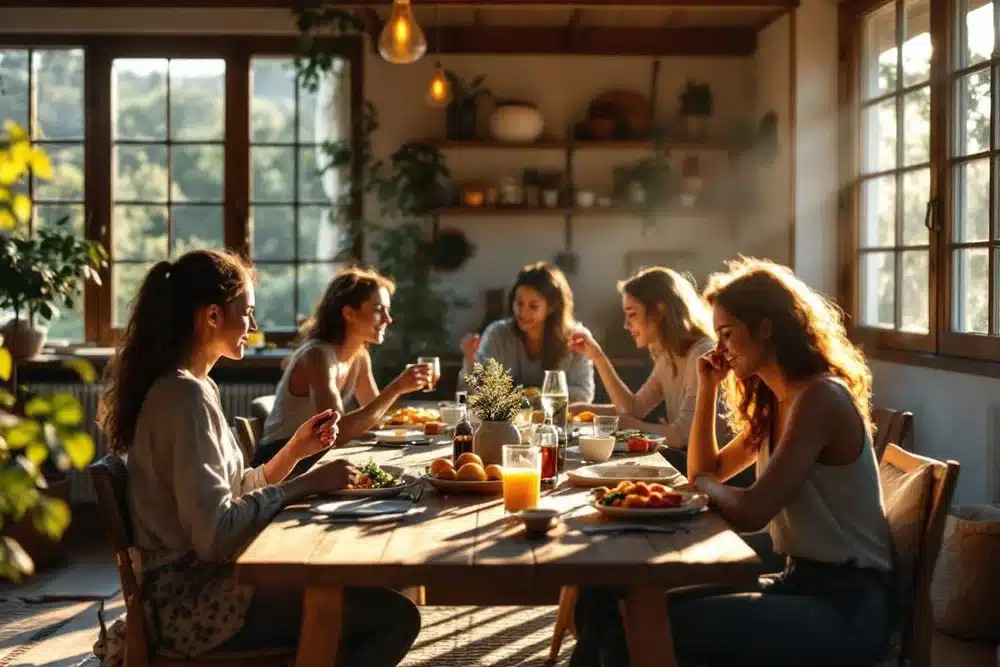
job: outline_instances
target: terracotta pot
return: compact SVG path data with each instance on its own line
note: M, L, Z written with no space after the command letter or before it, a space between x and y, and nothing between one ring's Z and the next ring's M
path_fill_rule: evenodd
M11 319L0 331L3 338L3 345L9 350L15 361L21 361L31 359L39 355L47 339L47 328L38 325L32 326L25 320L20 319L16 320Z
M490 133L496 140L507 142L534 142L541 136L544 126L544 120L542 115L536 107L528 104L518 104L511 103L498 106L490 118Z
M502 446L509 444L520 444L520 434L516 427L509 421L483 421L474 434L473 443L473 452L479 456L486 465L493 464L502 464Z

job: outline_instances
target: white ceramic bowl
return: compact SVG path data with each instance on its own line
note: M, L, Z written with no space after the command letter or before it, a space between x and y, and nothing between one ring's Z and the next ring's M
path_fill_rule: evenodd
M519 511L517 515L523 522L527 533L533 535L540 535L544 534L555 525L557 518L559 514L557 510L549 508L537 508Z
M601 436L581 435L579 438L579 447L582 455L585 461L601 463L609 460L614 450L615 440L614 436Z

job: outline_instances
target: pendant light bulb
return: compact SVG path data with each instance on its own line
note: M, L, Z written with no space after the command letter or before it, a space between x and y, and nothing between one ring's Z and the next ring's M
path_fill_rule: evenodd
M414 19L410 0L394 0L391 14L380 34L378 42L379 54L387 61L394 64L410 64L415 62L423 56L427 49L427 42L423 32Z
M427 101L429 105L439 107L445 107L451 100L451 87L443 69L439 63L436 62L433 75L429 83L427 94Z

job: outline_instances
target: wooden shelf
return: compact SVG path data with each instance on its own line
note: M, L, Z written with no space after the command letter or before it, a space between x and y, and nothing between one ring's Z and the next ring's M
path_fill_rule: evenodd
M455 207L439 209L433 213L439 217L512 217L565 216L569 214L575 217L608 216L629 216L640 217L647 214L646 210L628 207L601 207L545 208L503 207ZM722 212L697 208L686 208L677 206L652 213L654 216L670 218L703 218L722 215Z
M503 142L489 139L464 141L440 139L424 139L423 142L443 150L508 150L563 151L571 149L575 151L582 150L653 150L654 142L647 140L590 140L544 139L529 143ZM729 148L720 143L677 140L669 140L663 143L665 149L680 151L729 152Z

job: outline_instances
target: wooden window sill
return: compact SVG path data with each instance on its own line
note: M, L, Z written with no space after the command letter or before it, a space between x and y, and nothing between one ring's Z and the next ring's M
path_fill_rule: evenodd
M1000 378L1000 362L977 359L957 357L914 351L879 348L873 349L869 348L864 351L869 360L919 367L965 374L996 378Z

